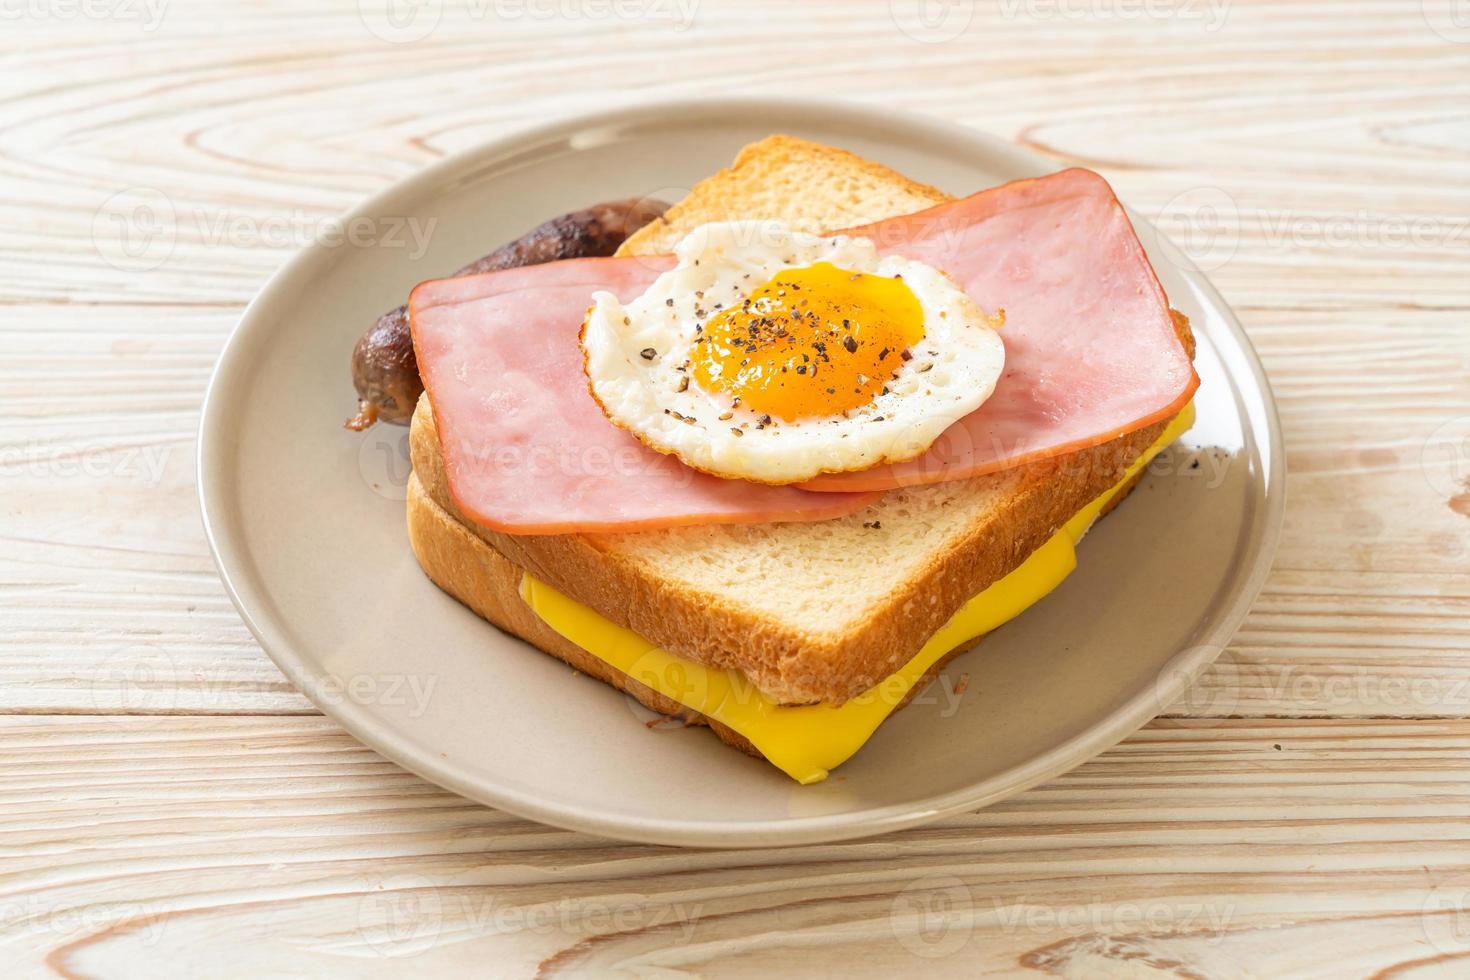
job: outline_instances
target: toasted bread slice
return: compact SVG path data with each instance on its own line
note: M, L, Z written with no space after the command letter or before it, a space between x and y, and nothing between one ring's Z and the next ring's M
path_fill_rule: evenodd
M759 758L763 754L745 737L729 727L688 708L632 678L561 636L540 619L520 597L523 571L431 498L415 475L410 478L407 502L407 523L411 546L425 574L439 587L495 626L630 696L654 712L695 725L708 725L724 743ZM898 703L896 711L921 692L952 658L974 647L983 636L959 645L935 663ZM1143 476L1141 471L1101 510L1104 516L1121 502Z
M730 728L661 694L562 637L544 622L524 603L519 592L523 570L486 543L451 513L432 500L416 476L412 476L408 488L407 513L410 542L419 563L430 580L477 614L502 630L629 695L656 713L683 720L686 724L710 726L722 741L756 758L763 755L747 738ZM926 687L952 657L975 646L980 637L961 644L934 664L919 682L906 693L894 710L902 707Z
M816 234L873 223L891 217L919 212L951 199L937 188L912 181L893 170L844 150L785 135L773 135L744 148L729 168L699 182L682 201L671 206L665 214L626 239L618 255L643 255L667 253L692 230L708 222L754 219L777 219L798 230Z
M617 534L515 536L464 525L496 553L606 617L681 656L709 666L740 670L765 694L783 703L841 703L878 683L907 661L964 603L1015 568L1080 508L1115 484L1128 464L1158 439L1167 423L1159 423L1091 449L997 474L931 486L891 491L866 512L825 522L696 527ZM655 227L630 239L624 248L634 254L655 253L703 222L737 216L779 220L821 232L921 209L948 199L940 192L850 154L780 135L745 148L732 167L701 183ZM457 520L442 468L432 414L424 397L414 417L411 442L415 474L425 500L410 503L410 517L430 503ZM478 610L490 605L465 598L472 588L445 563L440 585ZM478 550L459 563L464 569L491 561L489 553ZM438 532L425 517L418 532L427 547ZM574 663L551 643L527 637L544 649ZM1193 353L1186 320L1175 315L1182 337ZM499 597L506 607L521 601L512 593Z

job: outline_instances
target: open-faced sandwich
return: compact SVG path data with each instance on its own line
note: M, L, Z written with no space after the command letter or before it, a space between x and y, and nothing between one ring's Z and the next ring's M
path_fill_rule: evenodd
M413 551L431 580L492 623L665 714L711 727L720 739L810 784L849 758L953 657L1051 591L1075 566L1074 547L1094 521L1127 495L1149 459L1189 427L1196 378L1188 321L1172 310L1123 209L1102 177L1077 168L956 199L844 151L778 135L754 144L670 209L630 206L582 223L570 242L417 286L407 307L379 324L397 338L395 414L412 417L408 522Z

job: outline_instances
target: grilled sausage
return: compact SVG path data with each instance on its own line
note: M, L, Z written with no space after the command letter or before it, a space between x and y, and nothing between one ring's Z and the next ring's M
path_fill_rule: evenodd
M456 272L455 276L470 275L573 258L611 256L628 236L664 212L668 205L649 199L626 199L596 205L553 218ZM351 357L352 378L359 397L359 413L344 424L350 429L361 431L381 420L404 424L410 420L423 388L412 344L407 307L402 306L381 316L356 344Z

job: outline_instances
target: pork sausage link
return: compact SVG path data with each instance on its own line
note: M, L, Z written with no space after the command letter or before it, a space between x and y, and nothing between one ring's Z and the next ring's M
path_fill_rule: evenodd
M459 270L455 275L470 275L573 258L611 256L627 237L664 212L668 205L658 201L632 198L595 205L555 217ZM350 429L362 431L380 420L404 424L409 421L423 389L412 344L407 307L402 306L381 316L356 344L351 357L352 378L359 397L359 413L344 424Z

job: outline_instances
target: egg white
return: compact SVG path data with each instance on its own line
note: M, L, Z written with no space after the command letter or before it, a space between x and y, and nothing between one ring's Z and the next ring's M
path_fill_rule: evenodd
M772 222L743 221L704 225L692 232L674 249L678 265L660 275L643 294L625 305L609 292L597 292L583 328L582 343L591 392L610 420L658 451L674 455L693 468L723 477L773 484L797 483L824 473L858 470L914 457L929 447L949 425L978 408L991 394L1004 366L1004 346L997 331L1001 317L990 317L953 281L932 266L897 256L880 256L871 240L862 237L809 235ZM822 417L775 422L732 403L730 396L700 387L690 357L698 335L695 328L723 309L734 307L781 271L825 262L851 272L902 278L922 307L924 335L881 394L860 408Z

